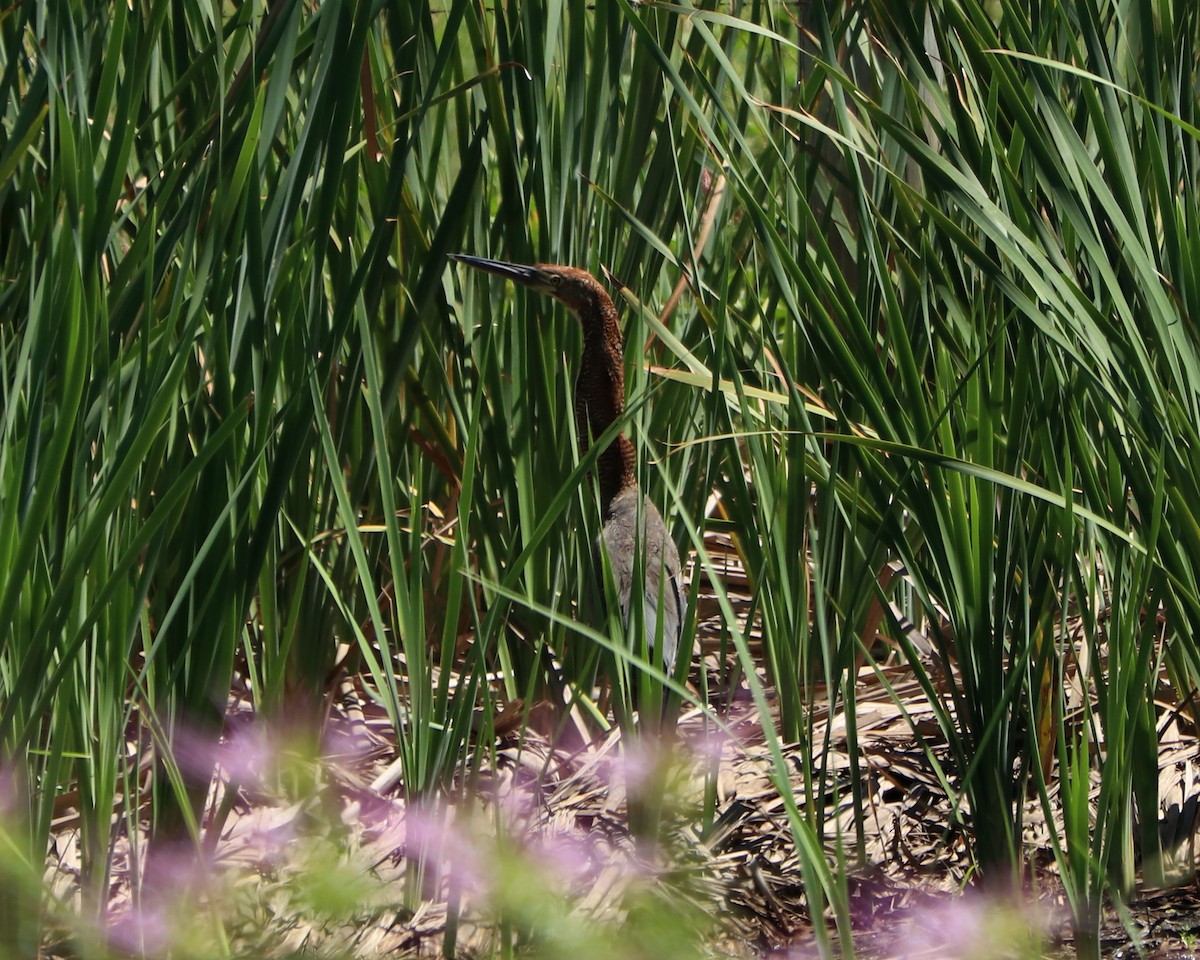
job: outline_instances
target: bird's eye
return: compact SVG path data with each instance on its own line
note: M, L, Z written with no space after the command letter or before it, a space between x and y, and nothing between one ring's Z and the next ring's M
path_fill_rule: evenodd
M562 279L560 275L555 274L551 274L550 278L552 286L560 286Z

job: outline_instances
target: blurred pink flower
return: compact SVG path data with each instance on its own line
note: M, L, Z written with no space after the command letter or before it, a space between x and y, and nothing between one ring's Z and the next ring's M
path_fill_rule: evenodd
M523 782L514 778L497 788L494 795L497 810L502 821L511 829L521 829L531 821L545 806L540 786L535 782Z
M174 926L165 904L159 903L151 906L133 907L112 919L107 926L107 938L110 946L120 953L135 955L151 955L164 953L171 947L171 933Z
M894 955L911 960L922 958L985 960L992 958L1041 955L1038 945L1050 935L1053 918L1036 903L1017 903L1008 898L993 896L973 889L957 896L926 897L916 906L901 913L904 922L897 925L901 932L892 945Z
M437 867L452 883L465 891L486 896L490 890L493 872L489 864L487 854L473 836L468 825L451 821L452 811L441 809L429 810L419 806L408 806L404 821L404 843L406 859L423 856L429 865Z
M526 845L528 859L546 878L548 888L558 893L565 893L582 882L595 877L605 861L599 857L595 842L588 838L566 833L557 832L534 839Z
M208 865L189 842L160 845L150 851L137 900L129 909L111 919L107 927L108 941L120 951L137 955L150 955L164 953L173 947L172 939L185 924L202 888L209 878Z
M263 771L275 768L281 753L281 747L271 730L260 724L237 729L223 739L217 750L217 761L231 779L240 783L255 784L260 783Z
M236 727L217 738L181 724L175 730L172 745L174 758L184 773L193 779L199 781L211 778L217 766L232 780L240 784L252 786L260 783L263 771L273 769L281 752L277 739L265 724L256 723Z
M142 905L172 904L177 898L189 896L196 887L205 884L211 878L210 865L189 841L182 841L165 845L160 842L152 846L148 854L139 894Z
M623 745L618 754L603 761L601 767L601 777L612 786L623 786L627 794L636 796L649 786L654 784L656 777L671 760L670 751L660 744L655 744L643 738Z

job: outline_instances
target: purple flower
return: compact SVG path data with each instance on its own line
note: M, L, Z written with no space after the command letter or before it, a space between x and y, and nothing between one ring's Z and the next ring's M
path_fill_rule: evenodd
M490 889L493 873L486 854L473 836L468 824L453 821L453 810L429 810L421 806L408 806L404 821L404 844L406 855L409 859L419 856L428 864L436 867L455 885L465 891L486 896Z
M897 924L901 931L892 946L892 950L898 957L913 958L937 957L985 960L990 957L1040 956L1039 943L1049 935L1053 918L1037 904L1016 902L1009 898L995 896L970 889L961 896L926 897L917 906L903 912L903 923Z
M107 939L112 948L121 953L136 955L151 955L165 953L171 945L171 934L174 924L165 905L160 902L150 906L134 907L112 919L107 926Z

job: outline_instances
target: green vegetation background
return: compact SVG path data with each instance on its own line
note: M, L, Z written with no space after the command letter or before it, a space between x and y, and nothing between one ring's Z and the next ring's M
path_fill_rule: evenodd
M539 690L549 648L590 649L573 604L589 589L595 500L572 441L571 388L578 330L554 305L448 266L449 251L610 269L622 286L631 408L626 425L640 447L642 482L704 570L704 532L730 532L747 569L781 721L770 742L806 740L815 703L851 703L870 604L892 599L958 667L939 718L952 750L946 786L968 799L977 860L985 876L1018 877L1021 799L1031 789L1064 814L1060 865L1079 924L1094 931L1104 891L1124 892L1158 863L1156 688L1193 710L1200 628L1200 205L1197 197L1199 12L1173 0L669 3L245 3L146 0L132 4L15 3L0 11L0 743L9 789L5 837L13 861L39 876L57 795L76 788L82 820L84 912L103 913L114 832L138 818L138 757L127 752L129 731L167 757L183 726L215 735L238 663L261 716L294 720L316 742L326 678L343 643L395 725L407 795L432 797L471 761L499 704ZM163 834L195 833L194 806L202 781L161 760L149 816ZM823 854L820 806L791 807L812 903L846 900ZM4 898L10 949L37 942L40 917L25 894ZM755 667L715 577L730 650ZM1083 711L1063 710L1068 676L1090 694ZM825 771L814 743L805 777L819 797ZM1087 771L1098 764L1102 788L1089 803Z

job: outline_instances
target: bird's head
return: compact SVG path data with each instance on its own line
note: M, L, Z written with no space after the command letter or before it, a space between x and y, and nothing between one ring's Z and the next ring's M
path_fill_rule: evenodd
M586 271L574 267L549 264L525 265L467 255L451 254L450 259L505 278L533 290L550 296L559 301L576 313L585 312L592 308L597 308L611 301L603 286Z

